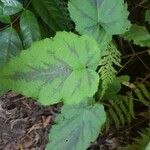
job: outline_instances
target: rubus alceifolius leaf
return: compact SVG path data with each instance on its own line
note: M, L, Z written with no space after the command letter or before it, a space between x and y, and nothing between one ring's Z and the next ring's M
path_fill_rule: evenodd
M84 104L74 105L64 105L62 108L61 112L56 119L55 123L56 123L51 129L49 137L50 143L47 145L46 150L85 150L90 146L91 142L94 142L99 134L103 124L105 123L106 119L106 113L105 113L103 105L97 104L96 104L89 106L87 104L83 103Z
M70 32L71 33L63 32L58 32L55 37L51 39L47 39L34 43L29 49L24 51L18 56L10 61L10 63L0 71L0 83L7 88L15 91L22 94L39 100L44 105L57 103L62 99L66 103L78 103L83 99L87 97L92 97L97 90L99 82L99 74L95 71L99 63L101 56L97 43L92 37L85 36L79 36Z
M107 38L108 37L115 34L120 34L125 32L129 30L130 26L130 23L127 18L128 18L129 13L127 10L127 6L124 2L123 0L76 0L70 0L69 2L69 6L68 6L71 17L75 23L77 31L82 34L89 34L95 37L98 42L102 40L99 39L103 39L107 34Z

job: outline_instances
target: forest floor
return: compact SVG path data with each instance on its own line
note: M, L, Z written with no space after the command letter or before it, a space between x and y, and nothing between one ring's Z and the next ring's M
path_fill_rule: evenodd
M55 118L59 112L61 104L59 104L52 106L45 107L30 99L16 94L12 92L9 92L0 98L0 150L43 150L48 142L48 133L49 129L54 122ZM91 144L91 147L87 150L116 150L119 146L128 145L131 139L136 132L138 130L142 127L145 126L148 121L148 115L143 113L142 115L131 124L124 127L118 130L114 127L112 127L102 135L99 136L95 142Z
M9 92L1 97L0 98L0 150L44 150L45 146L48 141L48 133L49 129L54 122L55 118L59 112L61 104L50 106L45 107L41 105L35 101L33 101L29 98L23 97L25 96L18 95L12 92ZM126 145L130 142L132 137L134 137L134 132L143 127L148 121L148 116L145 112L143 108L141 108L140 117L135 120L130 124L118 130L112 126L110 130L105 133L101 136L98 137L97 141L91 144L90 150L116 150L119 146ZM126 42L116 38L116 40L123 56L123 61L122 59L123 67L119 70L119 75L127 74L131 77L131 81L135 81L138 78L145 78L145 74L146 75L150 73L150 60L147 54L142 53L141 55L137 55L139 54L147 48L141 48L132 44L132 51L131 49L131 45L126 43ZM149 4L144 1L136 0L128 0L130 9L130 19L134 23L141 25L143 25L143 19L144 13ZM150 27L148 26L149 31L150 31ZM132 60L129 59L133 56ZM130 57L124 57L128 55ZM134 51L136 48L136 52Z

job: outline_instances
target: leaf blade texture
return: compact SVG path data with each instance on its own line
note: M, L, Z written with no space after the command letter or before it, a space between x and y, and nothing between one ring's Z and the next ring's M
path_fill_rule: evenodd
M96 104L92 106L86 106L82 104L78 105L69 105L64 105L62 109L61 114L59 114L56 120L56 123L52 128L49 136L50 142L47 146L46 150L51 150L49 149L58 150L86 150L92 141L96 140L96 139L104 122L106 121L106 114L102 105L98 104Z
M11 60L11 61L0 73L0 83L7 88L15 91L24 95L37 99L44 105L53 104L59 102L61 98L66 103L78 103L84 98L93 96L97 90L99 81L99 75L95 71L98 65L100 57L100 53L96 42L93 38L86 36L79 36L72 33L63 32L59 32L53 39L47 39L40 41L34 43L32 47L27 50L22 52L19 56Z
M77 0L71 0L68 6L71 17L75 23L76 25L76 29L79 33L84 34L90 34L93 36L99 41L99 38L101 38L105 35L109 36L115 34L120 34L126 32L130 27L130 23L127 18L129 14L127 10L127 6L128 5L124 4L123 0L113 0L115 1L109 0L81 0L83 1Z

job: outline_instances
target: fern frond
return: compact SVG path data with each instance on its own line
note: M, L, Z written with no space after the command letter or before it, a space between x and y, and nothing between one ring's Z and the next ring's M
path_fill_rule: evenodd
M127 93L129 94L125 96L121 95L114 95L116 96L116 100L113 100L109 101L108 110L108 114L112 119L115 124L116 128L120 128L120 127L125 125L126 123L130 124L132 120L136 118L136 113L134 107L134 103L138 101L139 102L143 104L145 106L149 107L150 105L150 92L146 85L142 84L137 84L137 86L130 86L133 87L131 91Z
M138 102L144 103L142 104L149 107L150 105L150 90L145 86L147 85L142 84L138 84L136 88L133 89L133 94L135 94L135 100L140 101Z
M144 129L139 132L139 137L135 138L133 143L124 148L124 150L145 150L146 147L150 141L150 127L148 127Z
M121 55L119 51L113 42L111 42L108 46L103 57L100 62L100 66L101 66L99 71L100 75L100 79L102 80L102 89L103 89L101 93L101 98L103 97L105 93L109 86L116 77L116 72L117 72L113 66L113 65L122 66L120 65L121 59L120 57Z
M119 128L123 126L127 123L130 124L132 120L133 119L135 118L134 105L134 100L132 96L131 95L125 96L118 95L117 98L118 96L117 100L118 99L117 101L110 101L110 103L108 107L109 107L108 110L108 114L112 119L112 120L115 124L116 128Z

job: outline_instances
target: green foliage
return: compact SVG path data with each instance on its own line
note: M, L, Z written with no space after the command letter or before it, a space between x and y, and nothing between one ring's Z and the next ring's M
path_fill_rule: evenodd
M113 43L108 45L108 44L111 40L111 36L115 34L120 34L125 32L129 30L130 26L130 22L127 19L127 18L129 14L127 10L127 5L123 3L125 2L122 0L116 0L112 2L111 0L93 0L95 1L87 0L83 0L82 2L79 0L71 0L69 3L69 11L71 15L71 17L75 23L76 27L76 30L81 34L88 34L93 36L97 41L99 45L99 47L103 54L103 59L100 60L100 65L101 67L99 71L100 73L100 77L102 81L102 86L103 90L101 94L101 98L103 96L111 82L115 79L116 74L116 70L113 66L114 64L118 66L120 66L120 53Z
M88 0L70 0L69 3L69 10L72 18L76 25L76 30L81 34L89 34L95 37L98 42L102 40L102 38L108 34L110 37L110 35L119 34L126 32L129 28L130 27L130 23L127 19L127 18L129 14L127 10L127 5L123 3L125 2L122 0L113 0L115 1L109 0L92 0L94 1Z
M16 31L11 27L9 28L8 28L4 30L1 32L0 33L0 67L4 66L8 60L12 57L16 56L16 54L18 54L23 48L22 49L22 44L20 39Z
M5 23L7 23L5 24L12 22L10 20L10 16L6 15L3 14L3 9L0 3L0 22Z
M109 110L108 108L108 114L112 120L112 122L114 122L115 125L118 129L123 126L127 123L130 124L133 119L135 119L134 101L133 97L132 96L132 95L125 96L121 95L116 95L116 97L115 97L117 101L114 101L110 99L111 100L108 106ZM110 123L111 121L107 122Z
M66 8L62 7L63 3L64 5L67 4L63 1L57 0L32 0L32 4L34 8L40 16L43 21L51 28L51 30L55 31L64 30L68 31L68 30L70 27L70 20L66 14L67 8L66 6ZM64 10L65 8L65 12Z
M26 48L30 47L33 41L36 41L41 39L40 31L37 20L36 19L34 15L31 11L27 10L24 10L22 14L21 13L20 23L21 33L23 41L23 44L25 48Z
M0 0L0 22L7 23L5 24L10 23L10 16L6 15L3 14L3 4Z
M80 37L72 33L60 32L52 40L48 39L32 44L34 45L29 49L22 52L19 57L14 58L10 62L0 73L0 82L7 88L11 89L28 96L38 99L42 104L46 105L56 103L62 98L65 103L76 103L87 97L91 97L97 90L98 85L99 81L99 76L95 71L99 62L100 57L100 53L97 44L94 39L87 36Z
M139 133L139 137L135 138L133 143L130 145L129 145L125 148L122 149L125 150L149 150L148 147L148 146L150 139L150 127L149 127L147 128L146 128L140 131Z
M150 141L147 145L145 150L150 150Z
M97 137L100 131L100 130L106 119L106 115L103 106L99 104L96 104L92 106L88 106L87 104L80 104L78 105L64 105L61 111L61 114L59 114L56 120L56 124L52 127L51 132L49 137L50 141L50 142L47 146L46 150L51 150L49 149L58 150L86 150L87 147L91 145L89 144L94 141Z
M3 6L3 14L6 15L12 15L17 13L23 9L23 7L21 3L16 0L1 0L2 4L3 2L2 8Z
M150 10L147 10L145 14L145 21L147 21L150 25Z
M105 93L109 86L115 78L116 74L117 71L114 69L113 65L120 66L121 58L120 60L120 55L121 55L117 48L113 42L111 42L108 46L105 52L105 54L103 54L103 58L100 61L100 68L99 72L100 74L100 78L102 81L102 86L101 97L103 97Z
M134 88L133 91L135 95L134 97L135 99L136 100L142 103L146 106L149 107L150 105L150 89L149 89L143 84L138 84L137 87Z
M138 84L137 86L133 85L132 91L128 92L128 95L121 95L117 94L119 91L120 90L119 81L115 80L111 85L107 91L106 94L107 95L103 97L106 99L109 99L109 104L107 104L108 110L108 114L112 119L112 120L115 124L116 128L119 128L123 126L127 123L130 124L132 120L136 118L136 114L134 106L137 101L143 104L144 106L149 107L150 105L150 92L146 85L142 84ZM112 88L114 89L114 92L110 92ZM126 83L126 81L122 82L125 83ZM108 124L110 122L109 120ZM108 93L110 94L107 94Z
M129 83L127 76L116 78L116 71L115 66L120 68L121 55L115 43L111 41L113 35L126 33L122 36L127 40L132 41L137 45L150 47L150 36L146 28L136 25L132 25L131 31L124 33L130 29L130 23L128 19L129 12L127 10L127 4L122 0L70 0L68 5L67 0L31 0L31 4L28 9L16 0L0 0L0 21L12 26L0 32L0 66L2 67L0 71L0 94L3 93L5 88L33 98L45 105L54 104L62 101L64 105L53 126L49 136L50 142L47 146L47 150L85 150L97 137L106 119L106 115L102 104L95 104L92 100L94 95L98 89L98 84L100 88L98 92L100 98L100 102L106 104L107 112L110 117L109 122L115 122L116 127L119 128L132 121L136 116L134 105L135 101L139 101L145 106L150 106L150 94L149 90L145 85L141 84L131 89L132 91L126 96L118 94L121 89L121 84ZM81 36L72 33L62 32L56 33L56 37L39 41L42 38L53 36L56 31L63 30L69 31L73 28L68 11L68 8L72 19L75 23L76 30ZM21 41L16 31L21 32ZM22 42L25 49L18 55L17 55L22 49ZM91 105L87 104L90 100ZM16 15L17 19L13 20ZM49 33L44 34L45 31ZM7 61L11 58L10 62ZM148 17L146 16L146 22ZM33 41L38 41L34 43Z
M137 24L133 24L130 30L128 31L130 32L128 32L123 35L122 35L124 39L129 41L133 41L134 44L139 45L142 47L145 46L143 47L147 46L145 47L150 47L150 35L147 29L145 28L147 27L136 25Z

